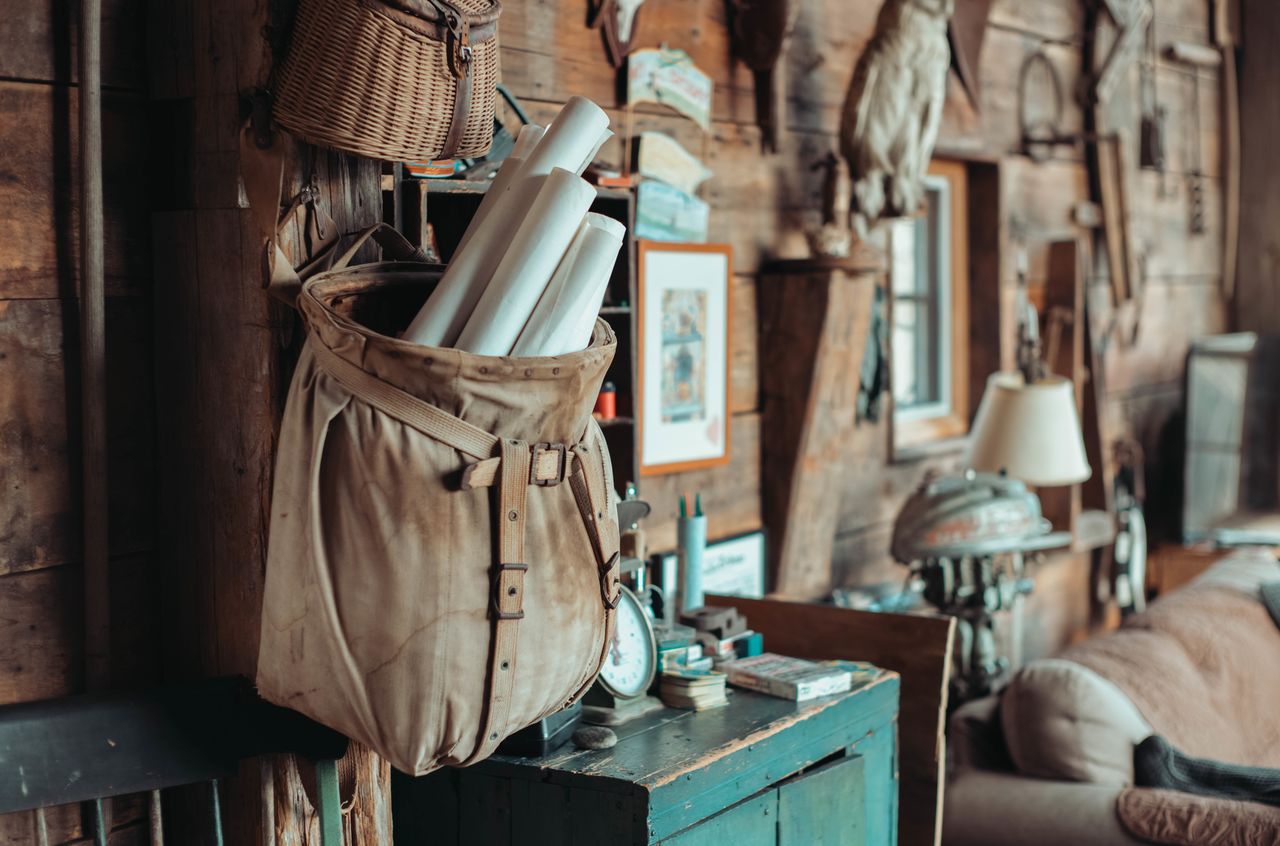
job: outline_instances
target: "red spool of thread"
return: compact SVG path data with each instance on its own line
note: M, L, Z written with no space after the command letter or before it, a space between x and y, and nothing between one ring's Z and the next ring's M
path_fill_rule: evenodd
M606 381L602 386L594 407L593 414L598 420L609 420L617 417L617 397L616 386L611 382Z

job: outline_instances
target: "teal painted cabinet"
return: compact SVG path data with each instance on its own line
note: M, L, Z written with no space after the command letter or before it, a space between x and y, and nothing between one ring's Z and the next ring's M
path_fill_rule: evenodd
M856 691L800 704L735 689L728 707L701 713L667 709L619 728L618 746L604 751L580 751L569 745L543 758L525 759L497 756L466 770L448 769L417 779L396 775L393 781L394 838L398 845L521 846L890 846L897 843L897 748L898 676L887 672Z

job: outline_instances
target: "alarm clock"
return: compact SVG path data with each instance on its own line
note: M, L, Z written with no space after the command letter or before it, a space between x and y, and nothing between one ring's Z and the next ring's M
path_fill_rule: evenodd
M595 683L583 698L585 721L605 725L616 725L660 707L660 701L646 695L657 671L657 642L648 612L635 593L625 586L621 586L613 636L608 646L604 662Z

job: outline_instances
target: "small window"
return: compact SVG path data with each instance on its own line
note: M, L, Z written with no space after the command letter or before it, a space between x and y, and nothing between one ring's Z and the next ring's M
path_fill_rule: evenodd
M967 179L963 163L934 161L925 180L925 199L919 216L891 223L889 234L890 272L890 357L895 449L961 436L967 431L968 413L968 296L968 260Z

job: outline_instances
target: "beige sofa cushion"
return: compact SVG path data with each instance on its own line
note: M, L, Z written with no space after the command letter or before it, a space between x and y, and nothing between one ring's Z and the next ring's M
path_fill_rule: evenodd
M1246 549L1233 552L1189 585L1152 604L1145 613L1129 618L1121 629L1074 645L1055 659L1033 662L1015 675L1003 694L1001 714L1004 739L1014 766L1023 773L1040 777L1120 785L1131 784L1133 744L1156 732L1187 754L1246 765L1280 767L1280 634L1259 598L1259 584L1280 577L1275 555L1268 550Z
M1082 665L1061 658L1035 661L1016 673L1003 694L1001 716L1005 740L1012 761L1021 773L1045 778L1116 785L1133 783L1133 746L1151 734L1150 728L1129 699L1116 685Z

